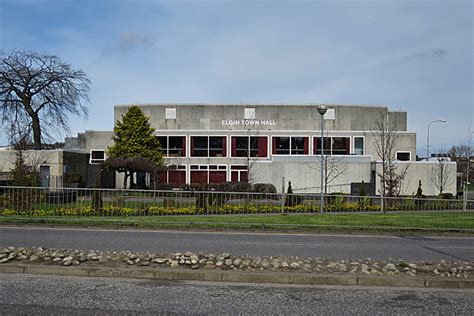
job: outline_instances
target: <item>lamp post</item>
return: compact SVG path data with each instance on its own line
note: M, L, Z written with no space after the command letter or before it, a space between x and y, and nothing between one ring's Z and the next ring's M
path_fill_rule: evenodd
M430 158L430 139L430 125L433 123L439 122L441 123L445 123L448 121L445 119L436 119L438 120L433 120L429 122L427 132L427 160L431 159Z
M324 203L324 189L323 191L324 183L324 115L327 111L327 107L323 105L322 105L318 107L318 113L320 114L321 118L321 164L320 168L321 170L321 188L320 197L320 212L323 213Z

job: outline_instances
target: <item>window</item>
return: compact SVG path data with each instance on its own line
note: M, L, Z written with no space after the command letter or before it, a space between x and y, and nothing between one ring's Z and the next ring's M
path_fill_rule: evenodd
M248 157L249 146L250 144L250 157L267 157L267 137L263 136L264 137L258 136L234 136L230 138L232 143L231 157Z
M200 183L202 184L215 183L219 183L226 182L227 178L227 165L190 165L191 172L191 183L194 184Z
M243 165L233 165L235 166L231 166L231 181L234 182L247 182L248 180L248 170L247 166Z
M354 137L354 154L357 155L364 155L364 138L362 137Z
M97 164L105 161L105 151L103 150L96 150L94 149L90 151L90 164Z
M191 136L191 157L226 157L226 136Z
M314 154L320 155L321 153L321 137L314 137L313 140L313 150ZM324 154L330 154L331 150L331 138L329 137L324 137Z
M157 138L160 143L160 147L165 157L186 157L186 136L158 136Z
M272 150L273 154L280 155L306 155L309 153L308 148L308 141L309 137L272 137Z
M350 137L324 137L324 154L331 155L350 155ZM320 137L314 137L313 140L314 148L313 150L314 154L321 155L321 141Z
M180 184L185 184L186 182L186 165L170 165L172 166L168 166L167 170L164 171L157 175L157 182L160 183L165 183L177 185Z
M409 152L397 152L396 155L396 159L400 161L410 161L411 159L410 160L411 153Z
M335 155L349 155L350 153L350 138L348 137L333 137L332 140L332 154Z
M307 154L307 137L306 139L303 137L292 137L291 140L291 154L294 155L300 155Z

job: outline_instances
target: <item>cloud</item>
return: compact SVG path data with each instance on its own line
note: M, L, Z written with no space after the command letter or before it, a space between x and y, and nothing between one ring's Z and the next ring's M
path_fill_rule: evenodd
M439 58L443 58L448 54L447 50L443 49L437 49L433 51L432 55L435 57Z
M153 47L154 44L151 37L136 33L127 31L120 34L116 47L120 50L124 51L128 51L136 49L147 48Z

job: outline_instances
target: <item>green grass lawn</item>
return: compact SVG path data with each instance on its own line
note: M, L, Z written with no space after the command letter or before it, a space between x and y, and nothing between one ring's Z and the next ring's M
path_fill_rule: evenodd
M39 223L107 226L129 226L175 228L233 228L252 228L256 229L263 228L270 229L329 230L333 229L350 230L374 230L381 231L386 230L391 231L395 229L436 230L459 230L474 233L474 212L414 212L412 213L373 214L310 214L244 215L178 216L141 216L119 217L97 217L93 216L83 217L47 217L13 216L0 217L0 223Z

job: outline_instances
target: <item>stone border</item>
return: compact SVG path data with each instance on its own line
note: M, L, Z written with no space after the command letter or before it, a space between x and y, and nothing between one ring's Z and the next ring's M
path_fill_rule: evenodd
M474 289L474 280L446 279L427 277L383 276L361 275L338 275L283 272L242 272L207 270L206 271L165 269L161 268L142 268L88 267L69 267L45 265L7 264L0 265L0 273L38 274L43 275L76 276L105 277L168 280L187 280L198 281L260 283L313 285L374 286L399 287L428 288Z

